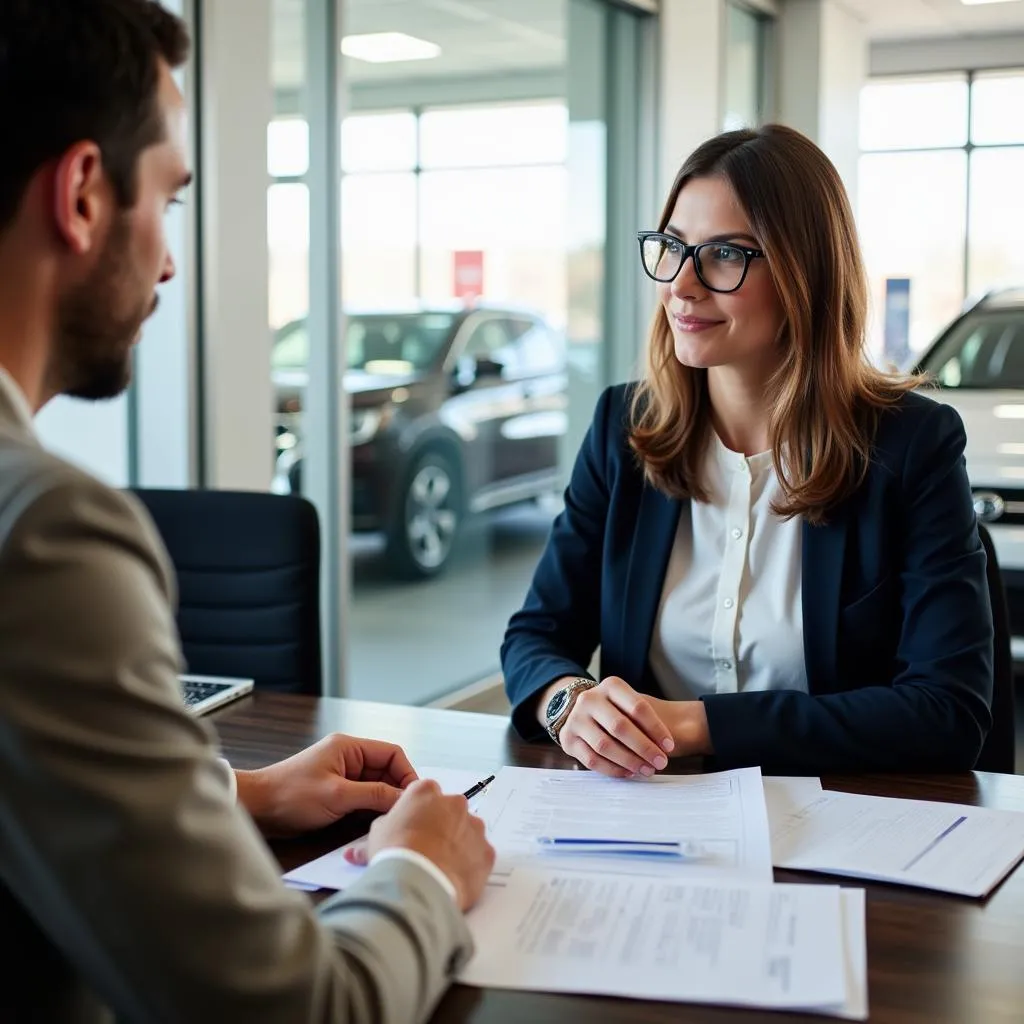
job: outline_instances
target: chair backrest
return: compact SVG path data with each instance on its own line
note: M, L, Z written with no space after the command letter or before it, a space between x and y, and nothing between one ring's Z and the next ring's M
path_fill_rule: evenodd
M975 766L976 770L1013 774L1015 764L1015 708L1014 677L1008 609L1002 578L991 537L984 525L978 524L978 530L987 558L987 579L993 615L994 635L992 726Z
M168 549L177 576L179 592L178 628L189 673L254 679L257 688L282 692L318 694L322 691L319 602L320 538L318 515L313 505L301 497L248 492L138 490L134 492L149 512Z

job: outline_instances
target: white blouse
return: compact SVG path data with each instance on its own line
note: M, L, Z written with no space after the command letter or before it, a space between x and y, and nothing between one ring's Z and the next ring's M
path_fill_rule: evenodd
M769 451L749 457L729 450L713 432L704 469L709 498L708 503L689 502L684 505L667 571L650 650L650 661L656 678L668 699L696 699L705 694L787 689L807 691L803 644L802 593L802 520L798 517L783 522L769 507L782 494Z

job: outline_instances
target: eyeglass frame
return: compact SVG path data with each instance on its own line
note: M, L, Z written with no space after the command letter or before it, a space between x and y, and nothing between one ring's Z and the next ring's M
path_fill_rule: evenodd
M692 245L685 243L680 239L663 231L639 231L637 235L640 250L642 267L648 277L658 283L670 284L679 276L688 258L693 257L695 273L702 285L710 291L720 294L731 294L743 286L752 260L766 257L765 250L742 246L732 242L709 241ZM727 246L742 253L744 257L744 265L739 281L733 288L723 289L712 286L705 280L700 270L699 252L709 246ZM679 266L673 275L667 279L658 278L648 270L644 256L644 243L651 238L663 238L681 247L682 255Z

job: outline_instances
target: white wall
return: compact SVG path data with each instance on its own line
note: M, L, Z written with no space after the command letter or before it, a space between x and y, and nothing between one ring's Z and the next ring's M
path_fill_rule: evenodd
M821 62L819 81L819 110L818 143L836 166L849 192L851 201L856 209L859 154L859 111L860 93L867 76L868 50L864 23L846 8L835 2L824 2L822 6L822 18L820 42Z
M821 57L821 0L783 0L778 26L778 116L781 121L816 140L819 128L819 92Z
M720 131L723 105L723 56L724 0L662 0L660 23L661 47L660 63L659 160L659 187L662 197L667 193L682 163L702 143Z
M136 355L136 386L137 408L136 431L138 484L148 487L186 488L196 482L194 443L194 354L195 350L194 297L196 292L194 239L197 211L194 192L184 195L185 206L172 208L166 221L168 243L177 268L176 278L161 289L159 310L148 323ZM195 109L192 88L195 77L192 65L177 72L176 79L186 96L190 111ZM191 15L182 0L162 0L164 6L179 15Z
M178 279L161 289L161 308L146 325L136 355L137 432L139 481L148 486L186 487L190 479L190 414L189 327L192 287L188 211L176 210L168 215L167 228L170 247L178 268ZM90 471L114 486L125 486L130 482L130 408L126 396L110 402L90 403L61 397L49 403L36 420L39 435L47 447ZM180 15L184 12L183 0L162 0L164 6ZM178 74L179 83L187 90L188 71Z
M877 42L871 44L869 54L869 74L875 76L914 73L925 73L967 69L976 70L1024 66L1024 33L1010 33L997 36L959 37Z
M61 397L50 402L36 418L36 427L43 444L49 449L84 468L112 486L124 487L129 481L128 419L126 398L122 397L110 402L92 403Z
M177 277L160 289L160 307L146 327L136 355L138 484L148 487L186 488L194 482L192 357L194 334L192 327L194 281L194 263L189 253L191 207L173 209L168 215L167 228L169 245L178 269Z
M863 22L834 0L765 0L754 5L766 12L777 7L776 34L777 119L803 132L819 144L836 165L855 202L858 155L859 92L867 74L867 45ZM661 19L659 184L666 193L682 161L701 143L721 130L725 73L725 0L663 0Z
M267 196L268 187L266 133L272 114L270 0L208 0L203 4L202 155L204 389L207 485L224 489L269 490L272 472L273 432L268 285Z
M867 74L867 46L864 22L834 0L783 0L779 22L779 120L801 131L817 142L837 167L855 204L858 159L859 95Z

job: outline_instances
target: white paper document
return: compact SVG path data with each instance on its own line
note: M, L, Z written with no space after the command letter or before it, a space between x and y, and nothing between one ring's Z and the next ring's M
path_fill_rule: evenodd
M819 1008L818 1012L854 1020L868 1020L868 1004L866 920L866 893L864 889L843 889L841 891L844 940L844 968L846 980L846 999L841 1007L827 1006Z
M772 844L773 864L775 860L776 830L783 828L791 815L820 797L822 790L820 779L816 777L789 777L767 776L762 779Z
M976 897L989 893L1024 856L1024 813L942 803L824 792L816 800L772 822L772 840L775 866L893 882Z
M321 888L341 890L346 888L361 876L365 868L350 864L344 857L344 846L289 872L283 876L284 883L291 887L309 891ZM420 777L437 781L444 793L451 794L463 793L491 773L469 770L438 768L427 767L416 771ZM469 803L474 810L479 797Z
M481 904L467 918L478 951L459 976L464 983L486 987L594 994L660 1000L837 1012L849 1002L842 908L838 886L702 884L683 879L526 868L515 869L503 887L491 886Z
M532 769L505 767L498 773L478 811L486 822L488 838L497 851L496 875L506 874L516 867L541 860L559 869L569 868L637 874L685 874L687 881L724 880L770 883L773 879L767 815L761 777L757 767L694 776L657 776L643 780L619 780L584 771ZM700 855L682 862L659 858L544 852L538 842L541 837L643 841L677 841L700 848Z

